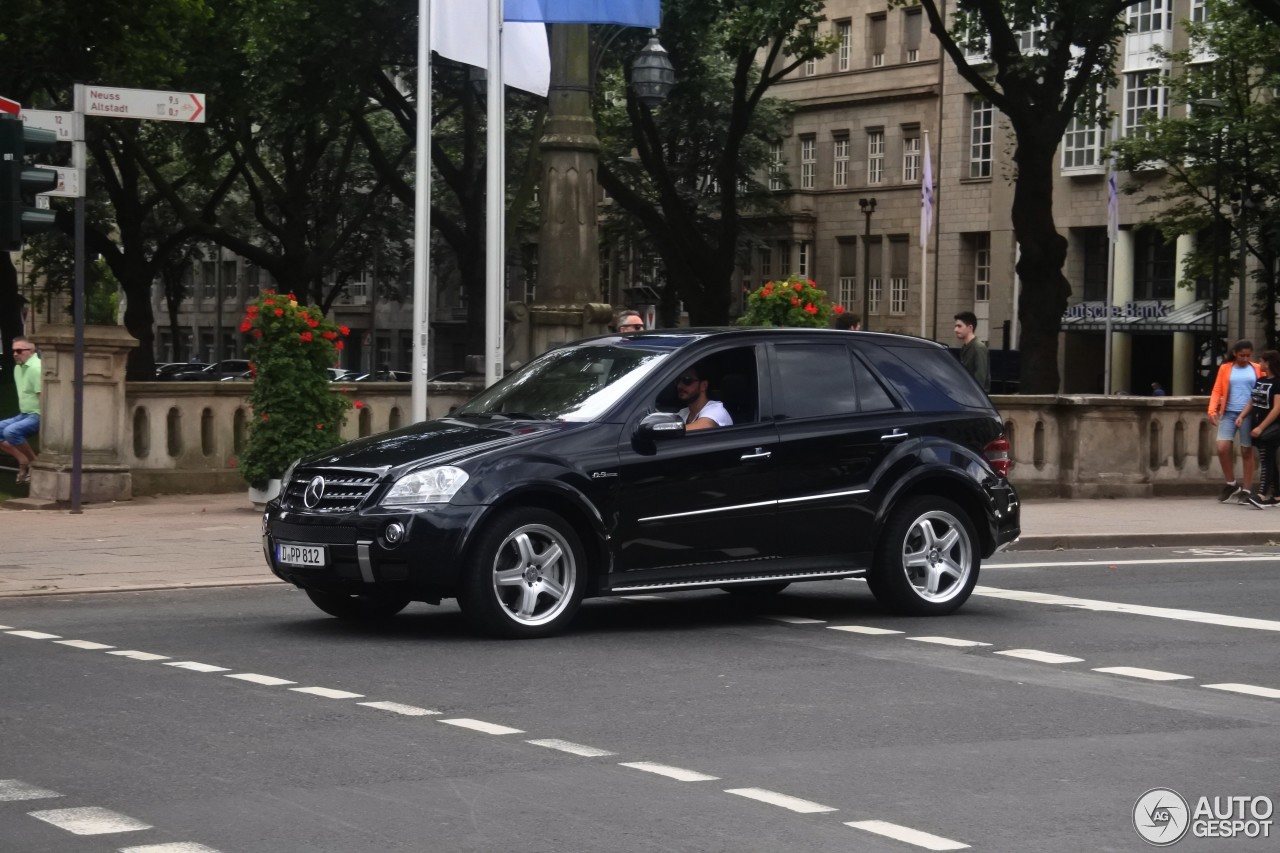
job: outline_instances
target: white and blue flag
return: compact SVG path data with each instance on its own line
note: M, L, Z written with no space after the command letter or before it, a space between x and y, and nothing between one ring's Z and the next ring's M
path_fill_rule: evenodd
M504 17L506 21L553 23L605 23L648 28L657 28L660 23L660 0L505 0Z

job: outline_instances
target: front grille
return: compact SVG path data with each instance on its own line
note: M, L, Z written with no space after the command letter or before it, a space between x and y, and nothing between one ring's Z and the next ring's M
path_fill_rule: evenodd
M285 509L318 513L344 513L356 510L377 485L379 478L379 473L350 469L310 469L296 471L293 478L286 486L282 503ZM305 498L309 486L316 477L322 477L324 481L323 497L313 506L307 506Z

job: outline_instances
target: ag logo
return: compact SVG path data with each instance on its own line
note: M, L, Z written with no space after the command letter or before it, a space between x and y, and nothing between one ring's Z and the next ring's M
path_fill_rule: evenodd
M1133 825L1143 840L1155 846L1169 846L1182 839L1190 826L1190 813L1186 800L1174 790L1163 788L1156 788L1148 791L1139 798L1133 807Z
M305 490L303 498L303 503L308 509L313 508L321 501L324 496L325 490L325 479L321 476L315 476L309 483Z

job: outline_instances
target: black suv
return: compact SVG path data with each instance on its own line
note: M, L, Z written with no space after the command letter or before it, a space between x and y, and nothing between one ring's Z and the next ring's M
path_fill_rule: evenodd
M761 597L795 582L864 576L877 599L900 613L948 614L965 602L975 585L981 560L1018 538L1020 502L1008 481L1008 445L999 416L976 383L941 345L896 335L819 330L743 328L646 332L590 338L548 352L486 390L448 417L365 438L301 459L286 472L280 497L269 504L264 517L264 550L274 574L302 588L320 609L338 617L392 616L410 602L456 597L467 616L487 632L518 638L552 634L571 620L583 597L714 587ZM732 425L686 431L675 382L694 366L732 418Z

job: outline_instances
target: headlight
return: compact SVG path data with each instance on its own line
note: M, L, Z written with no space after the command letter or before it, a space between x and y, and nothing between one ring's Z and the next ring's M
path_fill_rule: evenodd
M450 465L412 472L396 481L381 502L384 505L410 505L448 502L468 480L468 473Z
M292 480L294 472L298 465L300 458L294 460L285 470L281 477L281 486L282 492L286 492L289 484Z

